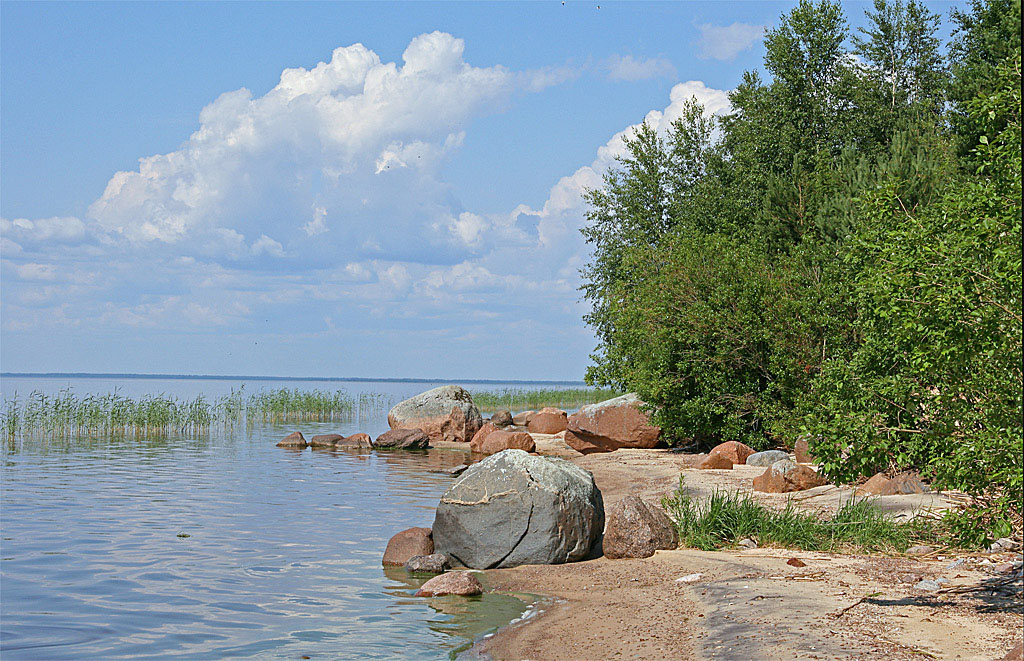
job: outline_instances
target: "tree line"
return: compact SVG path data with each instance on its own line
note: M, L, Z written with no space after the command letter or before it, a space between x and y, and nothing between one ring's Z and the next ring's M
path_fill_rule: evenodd
M625 141L626 151L598 188L587 192L588 222L583 232L594 253L582 274L591 311L585 318L599 338L587 382L637 393L646 401L669 443L703 446L738 439L758 449L789 446L804 433L825 474L844 483L878 471L918 470L940 487L964 490L976 505L954 521L960 535L1004 534L1019 526L1022 506L1021 152L1021 9L1019 0L974 0L965 11L952 11L953 32L943 44L940 17L915 0L875 0L864 27L851 33L839 3L803 0L764 35L766 78L749 71L730 95L731 110L713 118L693 99L666 133L643 124Z

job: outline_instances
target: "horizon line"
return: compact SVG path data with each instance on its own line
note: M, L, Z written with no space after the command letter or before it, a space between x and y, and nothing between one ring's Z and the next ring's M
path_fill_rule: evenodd
M526 384L586 385L584 381L564 380L484 379L458 379L436 378L394 377L387 378L357 377L272 376L266 375L225 375L189 374L114 373L72 372L11 372L1 371L0 377L59 378L63 377L84 378L160 379L175 380L251 380L274 381L312 381L420 383L482 383L497 384L501 383Z

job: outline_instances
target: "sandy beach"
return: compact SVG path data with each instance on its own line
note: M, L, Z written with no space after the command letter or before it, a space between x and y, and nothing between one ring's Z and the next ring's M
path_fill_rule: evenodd
M485 572L490 590L544 595L542 615L504 629L476 646L475 653L495 659L608 659L616 658L807 659L1002 659L1019 641L1023 623L1019 603L993 586L1005 579L1005 563L1019 558L1018 554L961 554L941 550L917 559L824 554L768 548L715 552L689 550L659 551L651 558L612 560L605 558L563 565L527 566ZM688 488L698 497L723 488L750 491L750 480L763 469L742 466L732 470L699 471L692 468L698 457L666 450L628 450L583 456L571 449L556 435L535 435L540 454L562 456L593 472L607 506L633 492L654 504L676 488L681 472ZM896 516L951 507L953 500L940 494L879 497L878 503ZM851 490L821 487L797 495L800 506L813 509L834 509ZM912 587L920 579L941 577L949 579L938 592L922 592ZM766 502L785 505L785 495L756 494Z

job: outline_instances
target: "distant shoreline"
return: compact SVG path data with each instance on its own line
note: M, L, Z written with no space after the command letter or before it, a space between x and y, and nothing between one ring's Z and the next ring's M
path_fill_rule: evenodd
M447 383L458 384L465 383L488 384L539 384L562 385L587 385L582 381L555 380L489 379L404 378L336 377L307 377L244 375L213 375L167 374L109 373L0 372L0 378L15 377L44 378L98 378L168 380L240 380L338 382L428 383Z

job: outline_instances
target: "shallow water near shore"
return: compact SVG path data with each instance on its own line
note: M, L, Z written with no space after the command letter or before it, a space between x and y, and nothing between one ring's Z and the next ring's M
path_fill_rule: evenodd
M474 640L522 615L528 603L510 595L488 594L480 598L414 598L413 593L427 577L410 576L401 568L383 570L379 561L389 536L406 527L431 525L436 503L453 478L435 471L467 461L466 452L436 449L425 452L295 451L274 447L279 439L296 428L306 434L365 431L375 435L387 427L385 419L331 423L267 424L194 436L97 437L60 440L33 438L4 443L2 458L2 529L0 574L0 650L4 659L49 658L225 658L444 658L468 649ZM402 384L416 393L425 387Z

